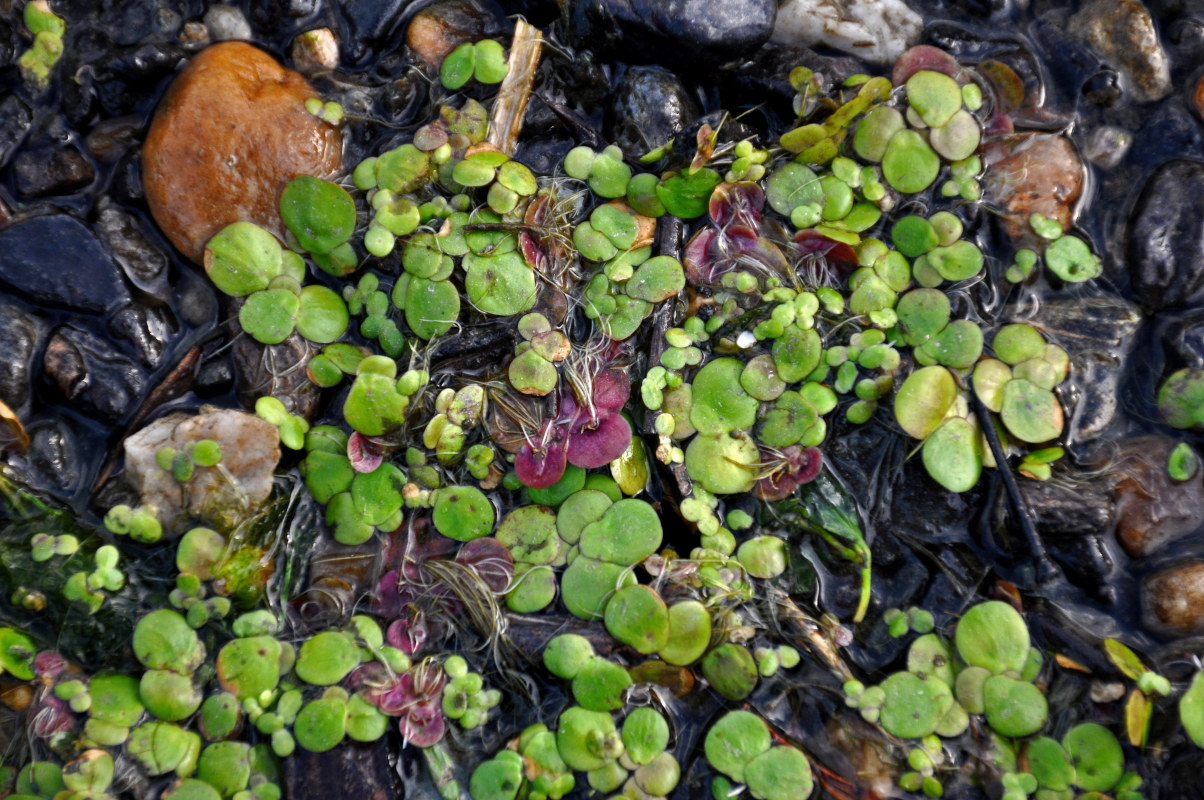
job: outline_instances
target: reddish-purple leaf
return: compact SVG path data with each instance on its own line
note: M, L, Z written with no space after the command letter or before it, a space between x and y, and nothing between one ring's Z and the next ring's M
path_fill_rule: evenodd
M499 593L506 591L510 584L514 573L514 560L507 547L491 537L483 537L464 544L455 557L456 562L472 567L493 591Z
M567 451L568 460L575 465L588 469L607 465L622 454L630 443L632 435L630 425L622 416L616 413L600 413L596 424L591 424L587 419L582 419L570 434Z
M67 709L63 701L52 695L47 694L41 698L39 706L36 711L31 717L31 727L33 734L39 738L47 739L57 734L64 733L71 730L73 726L73 716Z
M518 240L521 253L527 265L537 272L542 274L547 256L539 242L528 232L522 230L519 234Z
M429 632L424 615L420 610L414 609L409 614L391 623L386 632L386 640L388 644L404 652L409 656L421 651L428 638Z
M753 493L758 499L771 502L785 499L794 493L798 487L813 480L817 477L822 466L822 453L817 448L811 447L803 448L797 445L793 445L782 450L785 461L781 468L769 476L759 480L754 488Z
M438 743L443 737L445 733L445 722L441 707L435 701L411 707L400 723L400 730L408 743L418 747L430 747Z
M515 470L521 482L529 488L548 488L557 482L562 476L567 465L567 454L563 443L558 440L550 443L537 452L528 443L519 451L515 459Z
M596 407L615 411L621 410L628 400L630 393L630 377L625 373L609 369L596 373L593 382L593 399Z
M822 257L826 262L828 266L839 270L842 275L848 275L858 267L858 259L855 250L849 245L830 238L812 229L798 231L794 238L799 252L805 259L809 257Z
M765 201L765 195L759 184L749 181L733 183L722 183L713 190L709 203L709 214L712 220L722 228L732 223L756 230L760 226L761 214Z
M957 79L961 71L960 66L955 58L941 49L928 45L916 45L903 52L896 61L892 71L892 83L895 87L904 85L908 79L917 72L927 70L943 73Z
M355 431L349 437L347 447L347 454L354 470L361 473L372 473L380 466L384 459L385 449L381 442L374 438Z

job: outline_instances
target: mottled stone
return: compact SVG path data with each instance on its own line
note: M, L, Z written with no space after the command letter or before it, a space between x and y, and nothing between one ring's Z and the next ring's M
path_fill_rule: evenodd
M780 6L771 41L781 44L821 45L854 55L871 63L882 65L890 64L910 46L917 43L924 20L902 0L787 0Z
M128 300L128 293L121 279L117 265L91 231L80 221L65 215L49 215L18 222L0 232L0 282L36 303L86 312L99 312Z
M0 399L19 415L25 411L31 395L31 368L40 336L40 325L36 319L13 306L5 304L0 306Z
M241 10L234 6L224 5L213 5L204 14L203 21L209 33L211 40L216 42L232 40L250 40L252 36L252 30Z
M146 374L140 367L105 341L88 332L69 325L62 325L55 329L47 343L43 359L44 369L63 397L85 413L110 422L117 421L133 409L138 401L145 385Z
M63 147L41 147L23 151L14 158L13 171L17 192L25 197L36 198L71 194L91 184L96 176L94 168L77 148L71 145Z
M250 408L260 396L270 395L279 398L290 412L310 419L315 411L321 390L307 377L305 367L312 355L310 344L295 332L278 345L264 345L245 335L238 335L232 350L239 400Z
M32 123L32 113L28 105L15 94L8 94L0 103L0 165L4 164L15 150L24 140Z
M1173 481L1167 472L1167 462L1172 449L1179 443L1175 438L1153 436L1127 440L1121 443L1115 462L1116 469L1122 477L1115 490L1118 541L1130 556L1137 557L1149 555L1195 531L1204 519L1204 470L1199 470L1191 479L1181 482Z
M1037 212L1056 220L1067 230L1071 227L1075 205L1083 192L1085 176L1083 164L1069 139L1061 135L1036 134L1015 137L1008 154L989 166L983 185L985 198L999 206L1004 212L1009 236L1018 241L1031 238L1028 222L1031 215Z
M301 173L330 178L338 173L342 160L342 138L339 130L305 111L305 100L318 94L299 73L281 67L271 56L244 42L226 42L209 47L196 56L172 84L157 110L142 153L144 187L153 216L170 240L190 259L200 262L206 241L228 224L239 220L255 222L283 238L284 230L278 211L279 196L289 181Z
M1103 58L1119 70L1124 88L1139 102L1157 101L1169 94L1172 88L1168 57L1159 40L1156 28L1149 12L1139 0L1093 0L1070 18L1068 30L1083 39Z
M560 3L570 42L594 49L621 54L624 61L635 63L656 63L678 67L697 67L719 64L751 53L769 40L778 13L776 0L564 0Z
M152 241L139 219L106 202L97 216L96 231L108 246L114 260L128 279L141 290L162 300L166 300L169 289L167 282L168 255L160 249L160 245Z
M153 368L159 364L167 345L178 331L178 327L175 323L170 311L164 308L147 307L139 304L131 304L121 308L110 317L107 326L110 333L117 339L128 342L137 354L140 361L148 367Z
M1173 566L1154 573L1146 577L1142 584L1143 623L1148 628L1157 632L1185 635L1204 631L1204 562L1196 561Z
M1204 216L1200 212L1199 199L1204 196L1204 162L1177 160L1162 165L1146 182L1129 223L1126 244L1126 261L1135 294L1144 305L1155 310L1176 306L1192 305L1204 300Z
M700 114L698 107L681 82L673 73L658 67L637 66L629 69L616 88L610 111L609 139L626 153L637 157L662 146L673 139L687 124Z
M437 69L446 55L461 43L487 38L498 38L505 33L508 23L502 10L491 0L440 0L418 11L410 22L406 32L406 43L428 66Z
M280 458L279 429L254 415L236 410L219 410L194 416L175 414L158 420L125 439L126 476L133 487L140 492L142 502L157 506L166 532L181 534L190 516L222 532L229 532L266 501L272 491L274 470ZM165 446L181 451L203 439L217 440L222 450L222 459L218 467L196 468L191 479L182 484L156 464L156 453Z
M297 70L304 74L309 75L334 69L339 64L339 55L338 44L334 34L329 28L319 28L299 34L294 41L291 50L293 63Z

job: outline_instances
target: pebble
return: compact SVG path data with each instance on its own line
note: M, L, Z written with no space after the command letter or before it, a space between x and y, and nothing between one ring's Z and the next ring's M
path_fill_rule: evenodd
M627 154L637 157L662 146L673 139L688 123L699 115L699 108L680 81L672 72L656 66L637 66L629 69L617 86L609 116L612 121L607 136Z
M1144 625L1151 630L1162 633L1185 635L1204 631L1204 562L1194 561L1173 566L1151 574L1142 581L1141 593Z
M1028 223L1031 214L1038 213L1056 220L1067 230L1071 227L1075 206L1084 189L1085 173L1083 165L1069 139L1061 135L1036 134L1015 137L1011 151L995 163L990 164L983 182L984 197L1003 209L1008 233L1015 242L1031 242L1033 236Z
M1149 12L1139 0L1094 0L1083 7L1070 18L1068 28L1070 33L1083 39L1103 58L1119 70L1123 87L1140 103L1155 101L1168 95L1172 89L1169 61Z
M31 367L41 336L41 326L36 318L11 305L3 304L0 308L0 399L20 416L26 411L31 395Z
M0 103L0 164L4 164L16 149L24 140L32 123L32 114L28 105L15 94L8 94Z
M779 9L771 40L776 43L812 46L821 45L854 55L878 66L890 64L909 47L918 42L923 23L923 19L902 0L786 0Z
M778 13L777 0L563 0L560 4L570 41L600 50L619 53L628 63L658 63L668 66L697 68L722 63L751 54L770 39Z
M140 221L135 217L102 200L102 207L97 217L96 232L105 243L126 278L139 289L161 300L166 300L170 289L167 282L168 255L152 240Z
M1175 438L1152 436L1129 439L1121 443L1115 462L1123 477L1117 484L1113 494L1116 503L1117 539L1128 554L1135 558L1149 555L1193 532L1204 518L1204 470L1199 470L1190 480L1174 482L1167 472L1167 462L1172 450L1178 443Z
M174 81L157 110L143 150L143 177L147 200L156 221L175 246L189 258L200 263L205 243L226 225L241 220L254 222L285 238L276 203L287 182L301 173L334 178L342 164L342 136L338 129L317 119L303 109L305 100L318 94L299 73L283 68L267 53L243 42L226 42L204 49Z
M65 399L85 414L107 422L115 422L131 411L139 400L146 383L146 376L143 370L109 343L89 332L71 325L62 325L54 329L47 343L43 357L43 369Z
M312 355L308 342L295 333L280 344L267 346L259 343L239 332L233 334L238 336L232 349L240 401L250 408L259 397L267 395L278 397L290 412L310 419L315 411L320 394L318 387L307 378L305 366ZM236 317L236 304L231 304L231 314Z
M55 419L33 425L29 431L31 442L25 459L46 486L64 493L71 493L81 478L78 466L81 460L79 439L64 419Z
M424 8L416 14L410 22L406 34L406 44L431 68L438 69L446 55L461 43L487 38L500 38L504 41L509 40L508 23L502 10L491 0L441 0Z
M0 233L0 283L39 304L86 312L100 312L129 300L116 263L93 233L81 222L67 215L57 214L30 218L10 225Z
M216 42L234 40L250 40L253 34L250 26L241 10L234 6L220 5L214 5L209 8L203 16L203 20L211 40Z
M190 516L223 533L231 531L266 501L273 487L273 473L281 455L278 429L255 415L236 410L218 410L193 416L173 414L155 421L126 439L124 445L127 480L141 496L141 503L157 505L165 533L177 535L183 532ZM216 440L222 449L221 468L197 468L190 480L182 484L158 466L155 455L161 447L170 446L179 451L203 439Z
M1142 303L1153 310L1176 306L1193 305L1204 299L1204 218L1199 211L1199 198L1204 195L1204 164L1195 161L1177 160L1163 165L1149 177L1138 200L1127 230L1126 258L1129 274L1135 293Z
M71 194L91 184L96 176L95 170L80 150L72 145L62 147L41 147L23 151L15 157L12 167L16 188L19 194L29 198L38 198Z
M142 364L152 369L159 364L167 346L177 331L171 312L162 307L148 307L141 304L131 304L121 308L110 317L107 327L110 334L117 340L124 340L132 345Z
M329 28L319 28L302 33L294 40L291 50L293 64L299 72L308 75L331 70L338 66L339 60L338 44L334 34Z

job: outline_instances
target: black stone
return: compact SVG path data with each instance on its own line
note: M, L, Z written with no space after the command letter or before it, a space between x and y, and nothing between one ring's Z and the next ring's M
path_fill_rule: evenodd
M158 244L152 241L145 227L137 218L110 205L106 205L97 216L96 232L107 244L117 264L128 279L141 290L165 302L170 291L167 281L168 256Z
M81 477L77 438L64 419L57 419L34 427L30 432L31 443L26 457L28 462L41 477L42 482L54 490L64 493L73 493Z
M691 121L699 115L698 107L682 83L672 72L656 66L636 66L628 70L616 88L610 110L610 124L607 131L608 138L628 155L638 156L660 147L671 140Z
M234 374L229 359L223 356L218 356L203 362L197 373L194 389L198 396L205 398L214 397L226 393L234 386Z
M122 281L117 265L91 231L79 221L67 215L53 215L33 218L13 225L0 232L0 282L37 303L87 312L99 312L128 301L128 293Z
M47 376L62 397L78 410L90 416L109 422L117 421L136 406L145 385L145 373L132 361L103 340L81 329L66 325L55 330L47 344L42 362Z
M109 320L108 329L115 339L123 340L131 344L141 363L148 367L153 368L159 364L167 346L177 331L171 312L162 307L153 307L149 308L139 304L130 304L119 309Z
M42 147L23 151L14 158L13 167L16 189L23 196L33 198L70 194L91 184L96 176L95 170L83 154L74 145L60 148Z
M620 54L624 60L634 63L656 63L678 67L712 66L749 54L768 41L776 20L777 0L564 0L561 5L570 43Z
M40 326L36 320L11 305L0 305L0 399L19 415L25 410L31 394L31 366L40 336Z
M11 155L24 140L32 123L32 114L28 105L14 94L10 94L0 101L0 165L6 163Z
M1169 369L1189 367L1204 369L1204 308L1194 309L1183 317L1170 324L1162 334L1162 343L1167 355Z
M1204 162L1177 160L1160 167L1146 182L1129 224L1126 246L1127 265L1134 292L1144 305L1153 310L1195 304L1204 300L1204 216L1200 212L1199 199L1204 196Z

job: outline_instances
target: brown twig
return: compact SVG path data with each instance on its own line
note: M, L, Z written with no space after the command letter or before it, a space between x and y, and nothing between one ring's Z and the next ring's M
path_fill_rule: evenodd
M488 141L507 155L513 155L531 94L542 45L542 35L538 29L519 18L516 24L508 61L508 72L500 87L493 109L489 126Z

